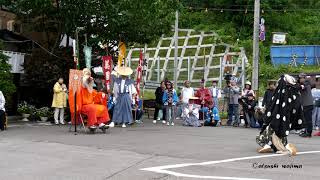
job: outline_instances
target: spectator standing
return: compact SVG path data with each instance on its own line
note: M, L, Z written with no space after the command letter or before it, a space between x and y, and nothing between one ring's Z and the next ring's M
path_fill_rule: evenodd
M262 103L262 107L264 107L269 104L272 100L272 97L275 91L276 87L276 82L274 81L269 81L268 84L268 88L265 93L263 99Z
M169 81L167 81L166 84L166 90L164 91L163 98L163 102L166 112L166 117L168 127L169 125L174 126L174 122L176 113L176 105L178 102L178 97L176 92L173 87L173 84Z
M157 123L157 121L163 120L163 123L166 123L165 119L166 115L166 113L163 104L163 95L166 88L165 80L160 83L160 87L157 88L155 92L156 102L155 107L154 118L153 123Z
M230 81L224 89L225 98L227 99L228 105L228 118L227 125L239 126L239 102L238 102L240 94L240 88L237 86L235 77L232 77ZM234 119L233 121L233 117L234 115Z
M320 89L318 89L315 87L311 90L314 101L314 107L313 111L312 116L313 125L314 129L318 131L320 127Z
M59 123L63 125L65 124L64 119L64 108L66 107L67 103L67 89L65 84L63 78L59 78L58 82L56 82L53 88L54 93L53 98L52 107L55 108L54 115L54 120L56 125L60 124Z
M214 103L214 107L217 107L219 110L219 100L221 97L221 91L217 86L217 81L215 80L213 81L212 82L212 87L210 88L211 94L213 98Z
M144 113L144 112L142 108L143 101L137 96L135 98L135 104L131 105L134 107L132 107L133 111L132 114L133 112L133 116L135 119L135 123L141 124L143 123L142 118L142 117Z
M184 86L185 85L181 91L181 95L183 104L186 105L189 103L189 99L194 96L194 89L190 86L190 84L191 86L190 81L185 81L185 82Z
M182 115L182 112L184 108L188 106L189 100L190 98L194 96L194 90L191 86L190 88L190 81L185 81L184 86L181 91L181 102L182 102L178 108L178 113L177 115L178 117Z
M114 97L113 93L109 93L107 104L108 111L110 119L112 119L113 115L113 111L115 103L114 105Z
M4 131L5 121L5 117L6 119L5 114L5 104L6 102L3 94L1 90L0 92L0 130L3 131Z
M302 137L311 137L313 128L312 121L313 102L313 99L311 91L311 86L310 82L306 80L306 74L304 73L300 73L299 76L299 80L301 96L301 101L303 108L303 112L305 120L305 125L306 131L302 134L299 135Z

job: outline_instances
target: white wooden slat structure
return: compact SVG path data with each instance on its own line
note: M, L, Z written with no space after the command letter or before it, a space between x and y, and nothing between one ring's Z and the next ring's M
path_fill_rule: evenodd
M220 87L224 76L224 70L227 66L232 69L231 74L235 74L241 81L243 86L245 79L245 67L248 60L247 59L244 48L240 48L236 51L232 45L218 42L219 36L214 32L204 33L206 32L198 32L192 29L179 29L178 64L177 78L179 85L189 78L191 82L198 82L203 78L207 81L218 80ZM158 80L162 80L166 78L173 79L174 45L174 37L166 37L162 35L159 40L156 47L152 47L138 48L134 47L129 50L127 60L134 70L138 63L139 59L138 52L143 49L149 56L147 60L148 64L148 68L146 70L147 75L146 80L151 83L157 83ZM190 72L188 72L188 59L190 59ZM231 57L232 61L228 63L227 59Z

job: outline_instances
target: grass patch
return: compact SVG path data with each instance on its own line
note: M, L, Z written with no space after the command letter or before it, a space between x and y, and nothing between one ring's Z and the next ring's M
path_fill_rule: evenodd
M218 68L214 69L210 69L212 70L210 71L208 76L211 78L214 77L218 78L219 76L220 78L220 69Z
M178 36L186 36L187 35L187 31L179 31L178 34Z
M179 39L178 42L178 46L183 46L184 44L185 39Z
M226 48L227 47L223 46L219 45L221 46L216 46L215 49L215 54L217 54L224 53L226 49Z
M153 90L146 90L144 91L143 100L148 100L155 99L155 91Z
M188 45L198 45L199 38L189 38Z

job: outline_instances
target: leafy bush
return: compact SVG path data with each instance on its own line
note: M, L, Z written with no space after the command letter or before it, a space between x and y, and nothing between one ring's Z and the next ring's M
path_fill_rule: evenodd
M219 115L220 115L220 119L227 119L228 117L228 113L226 112L220 112Z
M319 72L319 66L300 66L296 67L281 65L283 66L274 67L273 65L265 63L261 63L260 66L259 71L260 69L259 76L259 93L261 97L263 95L265 90L266 90L268 80L275 80L279 79L282 74L296 74L302 72L308 73L312 73Z
M23 114L32 114L36 113L36 109L35 106L31 105L30 105L26 102L21 102L23 103L18 104L18 110L17 108L18 113Z
M36 116L41 117L50 117L52 114L51 110L49 110L51 109L47 107L43 107L36 110Z
M16 88L14 84L13 83L13 79L12 75L10 71L11 70L11 66L12 65L8 64L8 57L6 56L0 51L0 91L2 91L4 95L8 100L10 96L16 91ZM0 49L2 49L2 45L0 41Z

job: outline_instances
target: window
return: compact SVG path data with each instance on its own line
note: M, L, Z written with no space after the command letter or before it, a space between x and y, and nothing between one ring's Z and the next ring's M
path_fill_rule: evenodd
M21 32L21 24L14 23L13 28L13 32L20 34Z
M7 22L7 30L12 31L13 31L13 28L14 20L11 20Z

